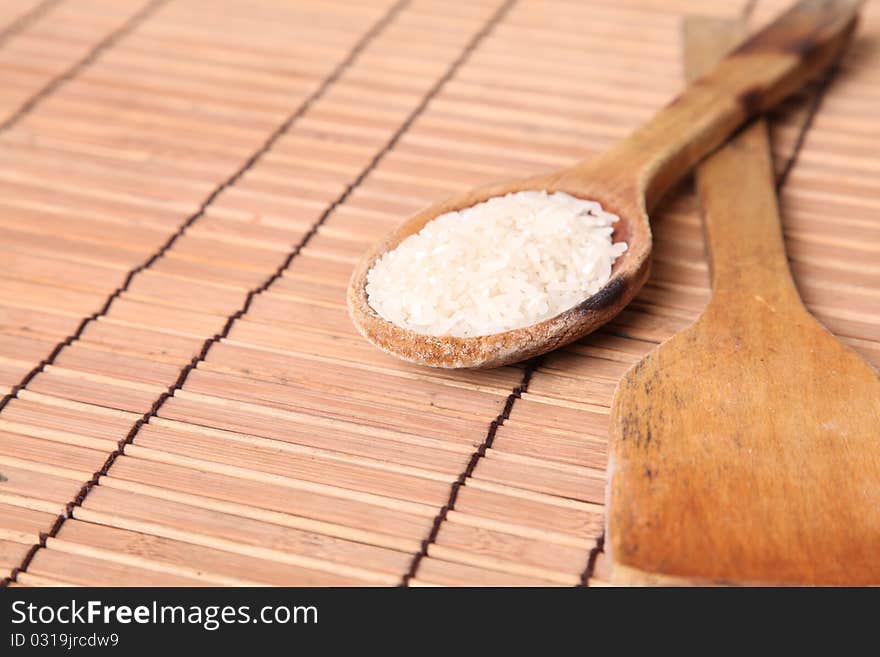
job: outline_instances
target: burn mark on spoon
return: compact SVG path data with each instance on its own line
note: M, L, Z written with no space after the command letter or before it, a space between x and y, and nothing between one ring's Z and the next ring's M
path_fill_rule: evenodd
M745 110L748 115L752 116L759 113L761 109L761 101L763 90L759 87L751 87L738 95L738 100L740 104Z
M623 275L612 278L597 292L580 304L579 309L583 311L598 311L613 306L625 292L628 286L628 277Z

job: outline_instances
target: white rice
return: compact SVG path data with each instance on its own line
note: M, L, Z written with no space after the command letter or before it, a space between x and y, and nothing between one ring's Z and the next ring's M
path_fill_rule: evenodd
M619 217L603 210L600 204L559 192L524 191L494 198L460 211L444 214L427 223L420 232L405 239L394 249L384 254L368 273L366 289L369 304L383 319L422 334L467 337L486 335L526 326L560 314L595 293L609 280L613 261L627 249L625 242L612 243L613 224Z

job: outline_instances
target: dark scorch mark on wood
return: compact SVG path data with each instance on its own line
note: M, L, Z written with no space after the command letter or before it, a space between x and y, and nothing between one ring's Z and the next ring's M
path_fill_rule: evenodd
M739 103L750 117L759 113L761 109L762 89L758 87L752 87L741 93L738 97Z
M627 288L627 277L620 276L610 281L595 294L584 301L579 308L583 311L598 311L612 306L617 303Z

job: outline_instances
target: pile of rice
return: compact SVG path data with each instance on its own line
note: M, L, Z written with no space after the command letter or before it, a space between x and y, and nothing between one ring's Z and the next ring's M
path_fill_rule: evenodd
M422 334L467 337L486 335L535 324L570 308L597 292L609 280L613 261L628 248L625 242L612 243L613 224L619 217L602 209L601 204L559 192L524 191L497 197L465 209L438 216L379 259L368 274L366 289L369 305L386 320Z

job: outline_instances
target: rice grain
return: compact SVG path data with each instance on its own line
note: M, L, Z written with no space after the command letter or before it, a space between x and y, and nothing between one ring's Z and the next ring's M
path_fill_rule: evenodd
M562 192L524 191L493 198L463 210L440 215L378 259L367 275L366 290L369 304L383 319L421 334L466 337L486 335L526 326L552 317L576 305L599 290L609 280L613 261L628 248L625 242L612 243L613 224L619 217L603 210L598 202L580 199Z

